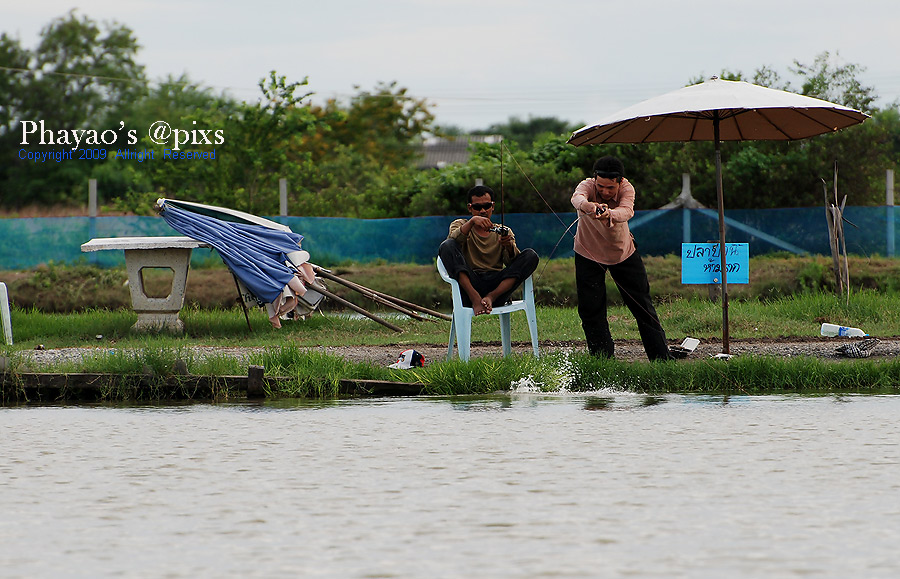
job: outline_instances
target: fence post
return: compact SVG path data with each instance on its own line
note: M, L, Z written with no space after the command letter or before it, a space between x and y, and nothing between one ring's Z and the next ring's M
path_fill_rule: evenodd
M97 179L89 179L88 187L89 198L88 202L89 224L88 239L93 239L97 237L97 222L98 210L97 187ZM99 256L94 253L88 256L88 261L96 264Z
M98 214L97 191L97 183L96 179L89 179L89 217L96 218Z
M280 178L279 181L280 207L280 216L285 218L288 214L287 189L287 182L286 178Z
M689 208L685 206L682 210L683 234L683 243L691 243L691 217ZM687 198L691 198L690 185L690 173L682 173L682 191L681 196Z
M895 236L894 213L894 173L892 169L886 170L886 223L887 227L886 236L886 249L887 257L893 257L895 250Z

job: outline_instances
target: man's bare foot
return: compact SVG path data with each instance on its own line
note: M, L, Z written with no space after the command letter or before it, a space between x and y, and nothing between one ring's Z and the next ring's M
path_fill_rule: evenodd
M473 302L473 310L475 316L486 314L490 312L490 309L485 307L484 299L477 302Z
M489 295L484 297L481 301L481 305L483 306L485 315L492 312L493 298Z

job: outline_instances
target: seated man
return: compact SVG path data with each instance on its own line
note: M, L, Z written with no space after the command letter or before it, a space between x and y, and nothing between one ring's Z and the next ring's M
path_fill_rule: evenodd
M479 184L468 191L468 209L472 216L468 219L457 219L451 223L448 237L439 247L439 256L450 276L458 281L463 293L464 304L473 308L475 315L491 313L494 304L501 305L505 303L512 291L534 272L538 264L539 258L535 251L529 248L521 251L517 248L512 230L495 225L491 220L494 205L492 189Z

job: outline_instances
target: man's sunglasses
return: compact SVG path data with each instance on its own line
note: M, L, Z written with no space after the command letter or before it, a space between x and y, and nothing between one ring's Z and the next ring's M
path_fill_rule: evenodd
M474 210L478 211L491 209L494 206L494 202L487 202L489 203L477 204L471 204L470 202L469 206Z

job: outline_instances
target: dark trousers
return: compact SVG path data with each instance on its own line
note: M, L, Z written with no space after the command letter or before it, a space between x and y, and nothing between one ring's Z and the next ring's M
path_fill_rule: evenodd
M499 271L473 271L466 261L459 244L454 239L447 239L441 243L438 254L450 277L457 280L461 272L466 272L474 288L480 296L484 296L494 290L505 278L516 278L515 286L495 301L496 306L505 304L512 292L536 270L539 260L537 253L529 248L523 249L511 262L507 267ZM465 292L461 292L464 305L468 307L472 305Z
M646 354L651 361L671 359L665 334L651 300L649 283L644 265L639 253L635 251L629 258L618 264L606 266L575 253L575 269L578 303L578 310L590 354L609 357L614 357L614 345L607 318L607 294L605 277L607 270L618 287L625 304L635 317Z

